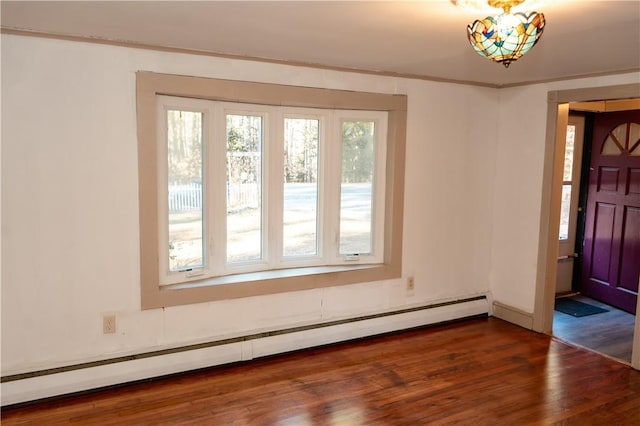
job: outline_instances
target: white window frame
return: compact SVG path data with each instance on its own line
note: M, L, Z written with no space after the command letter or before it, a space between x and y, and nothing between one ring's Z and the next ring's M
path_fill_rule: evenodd
M336 250L336 258L332 262L336 264L356 261L360 263L378 263L382 261L384 246L385 195L386 153L387 140L386 142L388 116L386 112L342 110L334 111L334 134L342 135L342 123L349 121L373 121L375 130L374 151L374 178L372 196L372 242L371 253L356 253L357 258L342 255ZM335 152L335 157L331 156L330 158L341 158L333 163L336 167L329 172L334 176L341 176L342 156L340 152ZM336 227L336 239L339 239L339 223ZM330 144L330 148L340 148L335 144ZM366 118L363 117L362 113L366 114ZM338 204L340 195L338 192Z
M327 240L327 234L330 230L330 219L326 212L331 209L325 189L327 183L328 173L330 147L323 142L327 137L327 121L325 115L326 110L309 108L302 110L296 108L282 107L280 120L281 124L286 119L305 119L318 120L319 125L318 132L318 191L316 225L316 244L317 254L304 256L283 256L284 241L282 234L278 234L277 239L273 245L283 268L297 268L320 265L324 262L325 244ZM284 188L284 178L283 173L284 161L277 164L278 175L281 179L278 183L279 187ZM284 209L276 208L274 222L282 225L284 218ZM275 199L272 196L272 200L276 206L283 206L284 197L279 197ZM278 140L284 141L284 134L277 133ZM280 157L284 159L284 151ZM278 231L283 231L281 226Z
M387 111L339 110L298 107L283 107L164 96L157 96L158 150L158 246L160 286L193 282L216 277L284 269L352 264L383 264L384 235ZM203 113L203 140L202 153L203 175L203 266L174 271L169 269L168 244L168 220L167 113L170 109ZM231 114L262 117L261 236L261 259L239 262L228 262L226 250L227 237L225 188L226 184L226 116ZM283 256L283 211L284 118L318 119L319 123L318 161L317 254L313 256ZM342 124L351 121L374 122L374 178L372 183L371 222L371 251L367 253L352 253L345 255L339 254L340 220L340 201L342 166Z

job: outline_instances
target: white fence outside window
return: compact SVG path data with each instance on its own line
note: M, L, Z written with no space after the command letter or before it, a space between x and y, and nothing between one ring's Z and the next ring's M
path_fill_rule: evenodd
M193 184L191 185L173 185L169 186L168 197L168 206L170 212L183 212L201 210L203 205L202 184ZM256 184L237 184L233 185L229 185L227 189L228 211L236 211L245 208L257 207L259 204L259 192Z

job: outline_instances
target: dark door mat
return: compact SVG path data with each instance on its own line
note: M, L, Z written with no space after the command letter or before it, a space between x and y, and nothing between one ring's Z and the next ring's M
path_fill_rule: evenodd
M555 300L555 310L575 317L580 317L592 315L601 313L608 312L608 310L592 305L582 302L578 301L568 298L560 298Z

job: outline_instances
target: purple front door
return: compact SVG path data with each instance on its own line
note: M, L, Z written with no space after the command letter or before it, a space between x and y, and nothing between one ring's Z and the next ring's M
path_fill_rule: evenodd
M593 137L583 254L581 291L586 295L635 314L640 270L640 110L629 111L597 114L594 123Z

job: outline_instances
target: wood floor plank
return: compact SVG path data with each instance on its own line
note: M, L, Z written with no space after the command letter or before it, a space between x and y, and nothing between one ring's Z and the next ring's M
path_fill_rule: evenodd
M640 373L621 363L504 322L493 317L404 332L250 361L35 404L5 408L2 412L2 425L51 425L62 424L97 425L389 425L458 424L478 425L595 424L640 425Z

